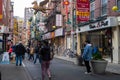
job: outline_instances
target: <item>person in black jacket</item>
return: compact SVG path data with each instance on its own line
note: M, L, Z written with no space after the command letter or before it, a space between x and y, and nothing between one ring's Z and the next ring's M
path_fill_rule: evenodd
M18 66L18 62L19 62L19 66L23 65L22 64L22 59L25 54L26 50L22 43L18 43L20 44L16 45L15 49L16 59L16 66Z
M41 47L40 44L36 44L38 45L35 47L35 56L34 65L36 62L38 58L39 62L40 63L41 63L41 59L39 53L40 55L40 51Z
M42 60L41 64L42 72L42 80L44 80L45 74L46 72L48 74L49 80L51 80L51 74L49 68L51 59L50 48L50 47L47 41L43 41L43 46L41 48L40 55Z

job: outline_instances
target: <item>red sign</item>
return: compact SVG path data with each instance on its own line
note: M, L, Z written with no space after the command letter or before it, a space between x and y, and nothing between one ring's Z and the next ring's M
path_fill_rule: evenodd
M76 3L77 7L77 12L76 13L77 17L77 21L80 22L84 22L89 20L90 14L90 1L88 0L77 0L77 5Z
M2 19L2 0L0 0L0 22Z

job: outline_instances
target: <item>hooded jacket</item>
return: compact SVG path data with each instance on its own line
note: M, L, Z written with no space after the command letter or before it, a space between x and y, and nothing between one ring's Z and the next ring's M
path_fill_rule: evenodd
M84 49L82 56L83 59L87 61L91 60L92 58L92 50L93 52L91 44L87 44Z

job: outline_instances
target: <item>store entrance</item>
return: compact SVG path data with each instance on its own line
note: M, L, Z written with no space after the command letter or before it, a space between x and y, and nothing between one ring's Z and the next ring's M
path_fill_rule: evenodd
M86 39L89 39L91 42L94 48L95 45L96 46L97 46L104 59L106 59L110 61L111 63L113 60L112 47L112 36L111 29L104 29L106 30L102 30L93 32L89 32L89 34L87 34Z

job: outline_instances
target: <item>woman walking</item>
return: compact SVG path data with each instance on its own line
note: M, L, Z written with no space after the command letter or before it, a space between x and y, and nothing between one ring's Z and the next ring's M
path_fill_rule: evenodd
M41 61L42 74L42 80L44 80L45 76L46 72L49 78L49 80L51 80L51 73L49 68L50 66L51 57L49 44L47 43L49 42L45 41L44 40L43 45L41 49L40 56L41 54L42 63Z

